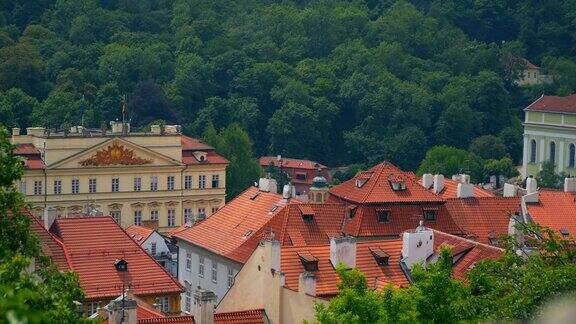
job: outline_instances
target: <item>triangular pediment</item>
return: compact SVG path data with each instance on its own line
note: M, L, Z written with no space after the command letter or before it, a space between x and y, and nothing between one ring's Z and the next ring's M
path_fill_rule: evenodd
M182 165L182 163L167 156L136 144L121 138L111 138L111 139L93 146L52 164L47 167L50 169L87 168L124 167L145 166L157 166Z

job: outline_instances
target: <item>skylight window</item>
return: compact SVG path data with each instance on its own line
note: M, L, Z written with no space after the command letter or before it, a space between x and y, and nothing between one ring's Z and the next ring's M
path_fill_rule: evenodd
M247 230L244 235L244 238L248 238L253 232L252 230Z

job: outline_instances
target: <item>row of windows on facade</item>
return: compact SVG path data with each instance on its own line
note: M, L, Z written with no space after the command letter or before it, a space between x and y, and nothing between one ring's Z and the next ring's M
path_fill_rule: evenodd
M167 209L167 226L175 226L176 213L176 209ZM184 208L184 223L192 222L194 219L193 211L192 208ZM133 223L138 226L142 225L142 210L134 210L134 216ZM150 217L149 217L151 221L159 221L159 210L150 210ZM117 223L121 223L121 211L111 211L110 214ZM206 209L203 207L199 207L197 211L197 218L201 219L206 217ZM212 213L214 213L219 209L216 207L212 207Z
M35 180L33 194L36 195L43 195L43 180ZM80 193L80 179L71 179L71 193L76 194ZM88 182L88 193L97 193L97 178L91 178ZM53 180L53 194L62 194L62 180ZM133 180L133 191L142 191L142 177L135 177ZM158 176L151 176L149 190L152 191L158 191ZM120 184L120 178L112 178L111 187L111 192L119 192ZM193 185L192 176L184 176L184 190L191 190ZM171 191L175 189L175 176L167 176L167 190ZM198 175L198 189L206 189L206 175ZM219 188L220 182L219 175L212 175L212 188ZM26 181L24 180L20 182L20 192L26 195Z
M191 304L192 288L191 284L187 281L185 281L185 311L190 312L191 308ZM218 279L218 263L213 260L209 260L211 263L211 281L217 285ZM199 256L198 271L198 277L204 278L205 268L205 256ZM227 267L227 288L229 288L233 285L234 281L234 271L232 267ZM185 268L187 272L192 272L192 255L189 251L186 254L186 259Z
M386 223L390 221L391 211L389 210L377 210L376 215L377 219L379 223ZM431 209L426 209L423 214L424 220L429 221L435 221L437 218L437 210Z
M569 161L568 166L573 168L576 164L576 144L569 144ZM530 143L530 163L536 163L537 156L537 145L536 140L532 139ZM551 141L549 147L549 159L552 163L556 163L556 143L553 141Z

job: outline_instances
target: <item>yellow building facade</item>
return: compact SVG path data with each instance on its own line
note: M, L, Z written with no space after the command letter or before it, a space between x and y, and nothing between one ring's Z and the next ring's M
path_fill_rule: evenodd
M72 217L80 215L101 214L113 216L124 228L133 224L141 224L157 227L160 231L181 225L186 222L209 216L225 203L226 172L227 160L217 154L214 149L198 140L182 135L178 127L168 126L162 130L159 125L152 126L152 132L130 132L128 124L111 123L111 129L90 130L75 126L68 132L52 132L40 127L28 127L24 136L18 128L13 129L12 142L16 147L14 153L23 157L25 161L25 173L20 183L16 184L31 204L35 214L40 217L47 211L54 212L60 217Z

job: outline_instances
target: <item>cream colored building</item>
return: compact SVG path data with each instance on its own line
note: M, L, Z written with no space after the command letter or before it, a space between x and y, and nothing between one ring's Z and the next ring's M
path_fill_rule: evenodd
M227 160L217 154L214 149L198 140L182 135L178 126L167 126L162 130L157 126L152 126L152 132L130 132L128 123L123 128L122 123L112 122L111 129L88 130L78 126L66 132L52 132L40 127L30 127L24 136L17 128L13 129L12 143L16 146L15 154L25 158L25 173L18 186L38 216L42 216L46 208L55 211L59 218L85 214L98 214L111 215L124 227L134 224L149 224L162 230L181 225L187 220L209 216L225 203L226 169Z
M525 109L524 134L523 165L522 172L524 176L535 176L541 168L541 162L549 160L555 164L557 172L565 172L571 175L576 175L576 95L564 96L545 96L543 95Z

